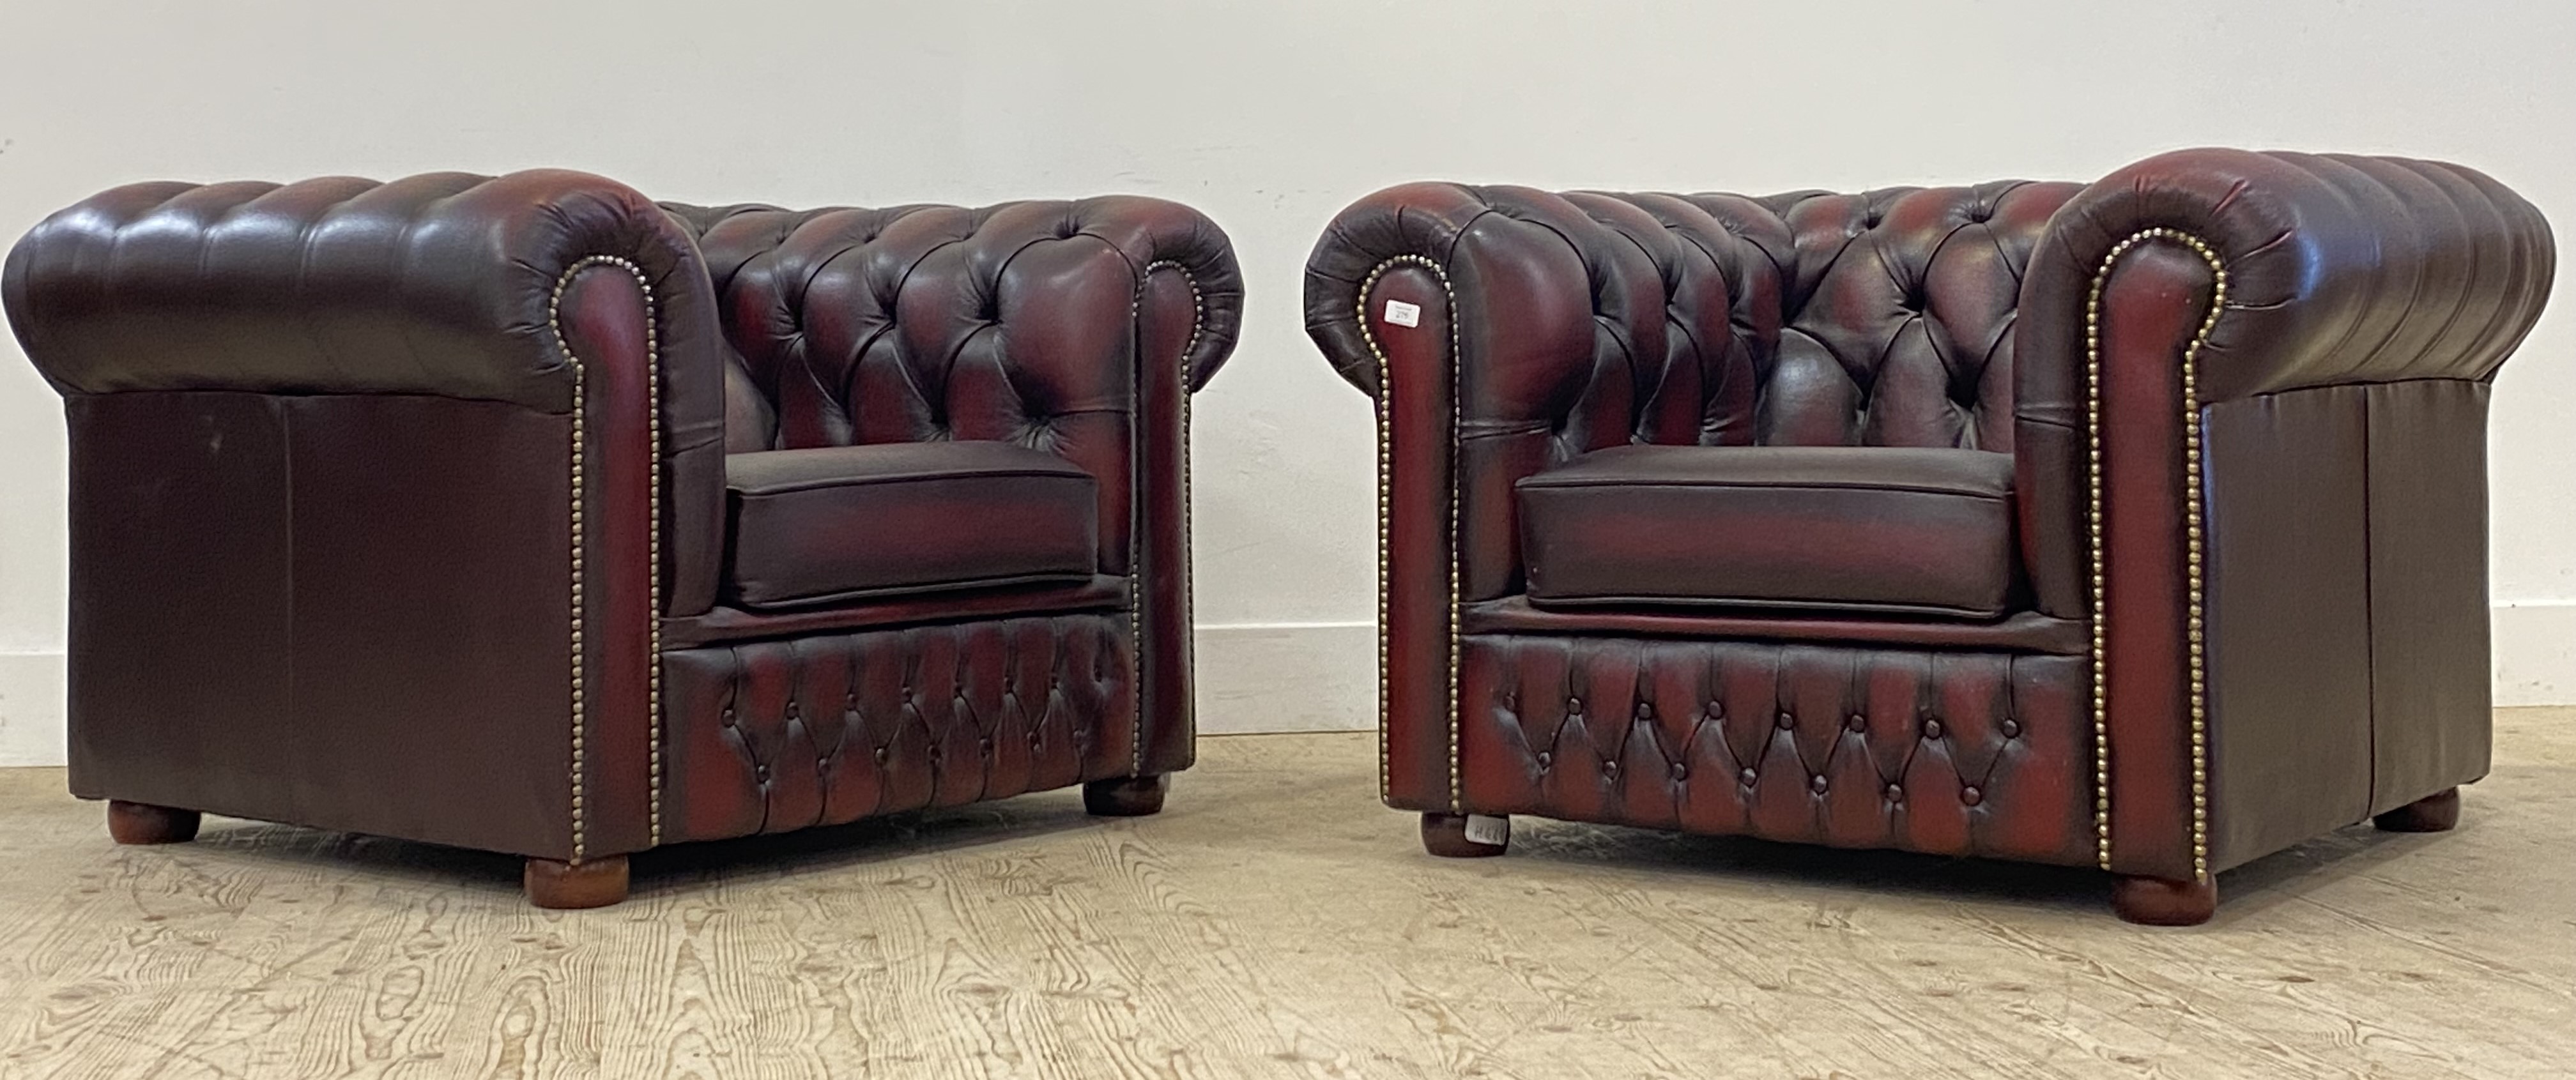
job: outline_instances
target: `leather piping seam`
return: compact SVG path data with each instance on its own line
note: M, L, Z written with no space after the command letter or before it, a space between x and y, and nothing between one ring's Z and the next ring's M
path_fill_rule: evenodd
M1369 298L1382 274L1402 263L1424 267L1440 282L1448 310L1451 377L1451 469L1449 497L1447 689L1448 705L1447 757L1450 812L1464 813L1460 750L1463 735L1459 707L1461 573L1459 555L1460 484L1457 472L1460 456L1461 407L1459 398L1460 360L1457 305L1451 280L1441 265L1427 256L1407 253L1391 257L1374 266L1358 288L1356 306L1358 328L1377 365L1378 501L1379 752L1382 802L1391 797L1389 625L1393 457L1391 432L1392 364L1370 329Z
M570 798L572 835L571 862L579 865L587 854L585 648L585 479L587 388L586 369L563 333L559 310L566 291L579 272L594 266L612 266L627 272L639 287L645 307L648 402L648 577L648 739L649 743L648 830L650 844L659 846L661 830L661 588L660 573L661 443L658 322L653 286L637 263L619 256L591 255L572 262L557 278L548 303L548 327L574 376L574 396L570 449L571 775Z
M1205 307L1200 287L1187 267L1174 259L1150 261L1141 272L1131 302L1131 322L1140 321L1143 296L1153 274L1166 268L1178 272L1192 294L1193 326L1182 353L1178 408L1179 412L1180 511L1182 522L1182 544L1175 557L1183 561L1181 609L1183 647L1187 648L1193 617L1187 569L1190 531L1189 502L1190 360L1204 328ZM1147 595L1143 573L1143 479L1145 471L1144 441L1140 438L1133 471L1138 481L1130 486L1136 509L1132 514L1129 586L1129 608L1133 654L1131 665L1136 703L1131 728L1131 776L1142 776L1145 720L1144 635L1142 611ZM1184 709L1191 722L1191 740L1195 739L1194 709Z
M2208 879L2208 817L2203 474L2196 368L2199 355L2225 307L2228 285L2227 267L2212 246L2197 236L2174 228L2156 227L2136 231L2113 247L2100 263L2090 284L2085 312L2086 344L2088 516L2086 549L2091 595L2091 689L2095 751L2095 811L2098 864L2106 871L2112 866L2107 698L2105 581L2102 566L2104 508L2101 433L2101 296L2118 260L2140 244L2163 239L2182 244L2207 263L2213 274L2213 299L2179 361L2181 419L2184 432L2189 730L2191 758L2191 828L2194 880Z

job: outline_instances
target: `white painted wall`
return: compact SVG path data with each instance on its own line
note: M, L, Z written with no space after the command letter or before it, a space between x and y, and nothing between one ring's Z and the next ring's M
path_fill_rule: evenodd
M1750 0L1437 2L1128 0L748 3L245 0L0 0L0 236L13 237L52 209L116 182L571 166L611 175L666 199L865 204L1141 191L1199 205L1236 238L1251 296L1240 353L1196 407L1198 612L1204 725L1210 730L1365 726L1374 715L1372 437L1364 400L1327 373L1299 330L1299 268L1320 226L1351 198L1400 179L1433 178L1628 189L1748 190L2095 176L2151 152L2198 143L2413 154L2475 164L2576 222L2576 5L2557 0ZM2498 386L2494 540L2500 700L2576 702L2576 442L2562 437L2576 408L2576 315L2545 320ZM61 750L64 449L58 406L8 343L0 346L0 764L58 760Z

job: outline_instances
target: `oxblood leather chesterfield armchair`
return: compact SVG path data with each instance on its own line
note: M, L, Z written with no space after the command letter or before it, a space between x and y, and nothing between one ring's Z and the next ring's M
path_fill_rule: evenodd
M2383 829L2446 829L2489 758L2484 432L2490 380L2540 312L2553 271L2551 234L2534 208L2478 172L2412 160L2199 150L2156 156L2092 184L2027 183L1748 198L1405 185L1363 199L1335 220L1308 264L1309 332L1340 373L1378 401L1384 800L1423 813L1424 842L1437 855L1499 855L1513 814L2099 867L2117 875L2116 908L2135 922L2192 923L2212 914L2217 872L2374 814Z
M603 178L539 170L506 176L119 187L50 217L17 245L6 265L6 311L28 354L66 400L71 446L70 760L75 794L108 799L111 830L126 843L189 839L199 810L526 855L527 894L540 906L596 906L625 896L628 852L1081 784L1094 814L1150 814L1192 754L1185 400L1231 352L1240 310L1239 277L1225 235L1194 210L1147 198L809 211L659 205Z

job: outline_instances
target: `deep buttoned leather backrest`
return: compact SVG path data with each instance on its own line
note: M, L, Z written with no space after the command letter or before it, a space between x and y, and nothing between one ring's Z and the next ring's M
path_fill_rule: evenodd
M1797 193L1761 198L1724 194L1551 193L1522 187L1413 183L1366 196L1335 218L1308 261L1307 329L1342 376L1374 395L1384 388L1374 331L1386 314L1360 311L1379 275L1410 267L1435 267L1455 302L1458 523L1461 595L1482 600L1518 589L1512 484L1591 450L1634 443L1697 445L1860 445L2012 450L2015 309L2023 270L2051 215L2079 186L2005 181L1963 188L1890 189L1859 195Z
M2013 326L2021 276L2047 219L2080 185L2007 181L1969 187L1893 188L1855 195L1803 192L1757 198L1726 194L1616 196L1652 215L1678 240L1658 267L1669 284L1671 323L1688 335L1670 346L1699 353L1698 363L1667 365L1667 377L1699 377L1702 406L1690 441L1714 444L1919 446L2011 450ZM1649 412L1639 416L1639 441L1680 442L1685 435ZM1727 309L1721 322L1693 279L1712 275L1726 291Z
M979 209L939 205L793 211L757 205L710 208L665 203L671 216L699 237L736 362L729 377L727 446L735 451L949 440L999 440L1054 453L1082 466L1101 482L1103 569L1124 571L1138 357L1136 304L1148 268L1172 264L1188 274L1199 303L1199 328L1185 360L1193 387L1204 384L1230 349L1240 310L1240 282L1226 237L1193 209L1149 197L1111 196L1084 200L1015 202Z

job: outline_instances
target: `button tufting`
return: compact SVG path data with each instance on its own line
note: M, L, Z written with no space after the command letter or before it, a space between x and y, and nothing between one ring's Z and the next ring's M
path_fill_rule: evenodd
M1620 772L1620 765L1615 759L1603 762L1602 771L1605 777L1613 779L1617 778Z
M790 700L785 709L785 717L792 722L801 718L801 709L799 703Z
M1739 780L1742 785L1748 788L1754 786L1758 778L1756 771L1750 767L1740 770Z
M766 784L770 778L770 771L767 765L763 764L755 766L755 775L756 779L759 783Z
M1964 804L1970 806L1978 806L1982 800L1982 794L1979 788L1972 786L1962 788L1961 797Z
M890 753L887 747L880 746L874 750L873 757L876 764L881 765L887 764L890 758Z
M1685 764L1677 762L1670 765L1670 774L1675 781L1687 779L1688 769Z
M984 758L989 758L993 755L994 741L990 736L979 739L979 752Z
M1795 722L1792 714L1786 711L1781 711L1776 718L1776 726L1783 731L1793 729Z
M1924 737L1931 739L1940 739L1943 735L1943 724L1936 718L1925 720L1922 729Z
M1866 716L1856 713L1848 717L1846 724L1849 731L1858 732L1865 730L1867 723Z
M733 707L727 706L722 710L720 718L722 725L726 727L736 726L736 713Z
M1648 703L1640 702L1635 707L1635 716L1640 720L1650 720L1654 714L1652 708Z
M1810 787L1813 792L1820 795L1825 793L1829 787L1827 778L1821 775L1811 777Z
M1552 767L1552 752L1541 750L1536 755L1536 761L1542 770Z
M1567 701L1565 710L1568 715L1579 715L1582 711L1582 701L1578 698L1569 697Z
M2003 736L2008 739L2018 737L2020 733L2020 726L2016 720L2007 719L2002 722L2000 729Z
M1885 789L1884 795L1888 802L1902 802L1903 792L1900 785L1891 783Z
M1706 705L1704 710L1707 716L1712 719L1722 719L1724 715L1722 704L1713 698Z

